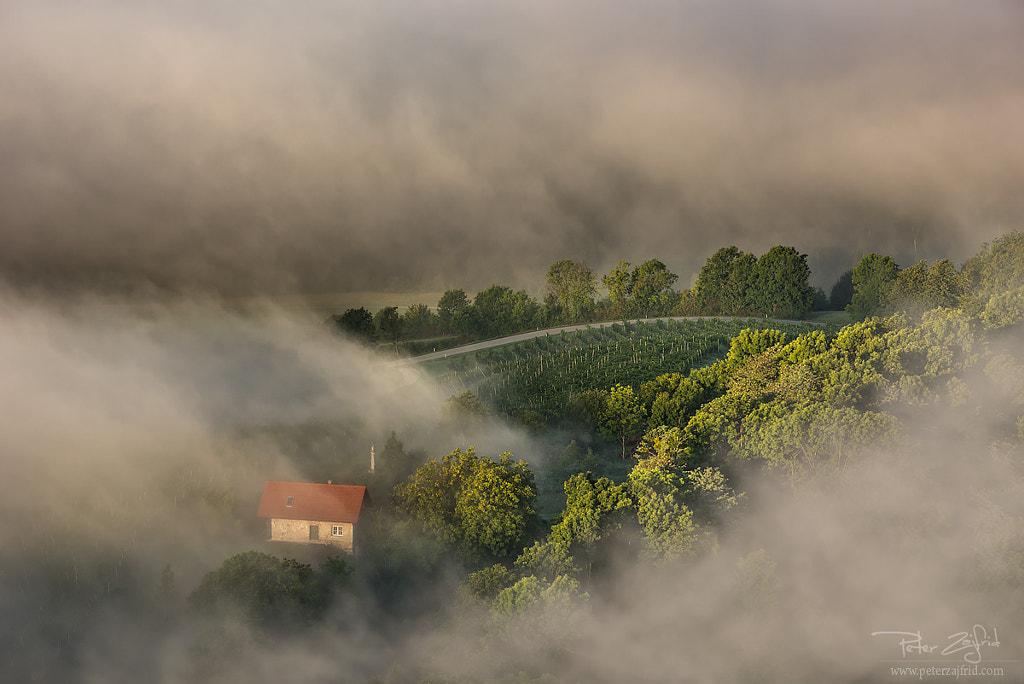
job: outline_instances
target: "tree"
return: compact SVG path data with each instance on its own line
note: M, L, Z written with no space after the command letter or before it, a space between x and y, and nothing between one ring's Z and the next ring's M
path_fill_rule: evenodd
M900 312L918 321L926 311L936 308L956 308L966 289L965 277L956 271L955 266L947 259L936 261L930 268L925 261L921 261L899 272L895 282L887 295L887 305L891 310Z
M607 400L607 390L591 389L570 396L565 406L563 413L568 428L581 437L585 434L589 439L590 446L594 446L601 421L604 414Z
M727 376L726 367L722 360L709 366L693 370L687 377L680 374L665 374L642 386L640 390L640 396L649 417L647 427L652 429L662 425L682 428L702 405L725 393Z
M871 253L865 256L853 271L852 278L855 292L846 310L855 321L861 321L869 317L883 313L889 293L895 283L899 270L892 258Z
M386 307L377 312L375 319L375 323L383 336L394 343L396 354L398 351L398 343L402 336L404 331L404 321L399 314L397 307Z
M695 288L698 304L705 313L741 314L749 310L748 291L751 285L757 261L753 254L743 252L734 246L718 249L706 262L699 273Z
M442 332L447 333L451 333L456 332L453 325L453 320L458 314L466 309L471 305L465 292L461 289L450 289L443 293L438 303L438 315Z
M983 244L981 251L968 259L963 268L967 283L972 293L985 299L993 295L1018 289L1024 281L1024 232L1014 231L996 239L990 244Z
M697 538L697 528L692 512L684 500L685 485L678 473L670 469L650 468L638 464L631 472L628 479L630 494L636 506L638 521L643 531L648 555L658 558L670 558L692 554Z
M613 311L621 318L627 318L630 314L630 298L632 287L632 279L630 269L631 264L626 261L619 261L617 265L601 280L608 292Z
M523 541L538 527L539 519L533 507L536 494L533 475L525 461L514 461L508 452L501 454L497 461L476 455L474 448L463 452L458 449L440 459L433 459L422 466L405 482L395 487L392 499L397 509L406 515L419 521L443 542L451 544L465 561L476 562L490 558L508 558L522 548Z
M625 484L616 484L607 478L595 478L590 472L574 474L565 481L566 506L545 542L535 544L516 561L516 565L552 580L559 575L575 573L578 567L585 573L585 582L589 584L594 562L599 559L601 544L622 527L623 516L633 507Z
M619 261L616 267L603 278L603 282L609 293L613 311L620 317L624 318L634 315L646 317L666 314L674 308L678 301L678 295L673 295L670 289L678 277L667 269L664 263L657 259L650 259L630 270L630 262Z
M385 443L376 458L376 468L377 476L383 486L386 486L388 491L398 482L408 477L423 460L422 452L407 452L402 442L395 431L391 431Z
M814 297L813 291L809 284L810 270L806 262L807 254L801 254L791 247L774 246L758 260L753 271L749 300L754 311L763 315L774 318L803 318L811 309Z
M440 321L437 315L433 313L428 305L424 304L410 305L403 315L404 331L409 339L423 339L433 337L437 332Z
M622 445L622 458L626 458L626 446L630 438L634 436L635 430L643 423L645 416L643 408L631 387L618 384L608 392L602 419L602 432L610 438L615 439Z
M648 468L666 468L671 469L681 466L685 455L684 437L679 427L670 427L662 425L652 429L645 433L636 452L640 464Z
M762 403L743 420L744 437L741 457L762 459L766 467L782 469L791 483L797 484L815 476L830 475L844 471L850 462L866 451L886 448L894 444L898 431L898 421L888 414L847 407L837 408L817 400L793 404L778 400Z
M851 269L841 274L833 285L829 295L829 304L832 310L839 311L846 310L846 308L851 302L854 294L853 277L853 270Z
M786 343L787 336L784 332L772 329L762 329L744 328L731 342L729 351L725 361L727 369L734 370L742 364L746 359L754 357L774 347L780 347Z
M209 572L189 597L190 607L196 612L208 615L231 610L237 611L248 622L256 627L285 629L298 624L306 624L322 616L334 594L348 583L352 571L342 559L335 557L329 558L316 570L293 559L282 559L257 551L249 551L230 557L216 570Z
M524 291L514 291L507 286L493 285L478 293L474 299L473 307L477 315L477 324L476 334L481 337L495 337L521 331L531 326L540 309L540 305Z
M817 311L824 311L828 310L829 304L828 296L821 287L812 287L812 293L813 297L812 310Z
M676 281L678 276L668 270L664 263L656 259L650 259L634 269L631 275L632 286L631 290L634 311L645 318L666 313L673 308L675 301L671 296L670 288Z
M570 323L577 323L587 319L593 311L596 291L596 280L593 270L586 264L565 259L557 262L550 267L547 277L547 288L556 305L561 309L563 319Z
M442 414L445 420L462 423L479 421L490 414L490 410L486 404L482 403L478 396L469 389L459 394L450 396L447 400L442 410Z
M372 343L376 338L376 327L374 323L373 316L367 309L361 307L357 309L351 308L340 315L333 316L327 321L339 331L366 344Z

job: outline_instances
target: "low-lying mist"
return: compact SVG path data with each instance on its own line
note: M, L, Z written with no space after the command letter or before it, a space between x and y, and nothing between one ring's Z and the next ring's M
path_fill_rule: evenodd
M5 294L0 300L3 477L0 481L0 664L11 678L53 681L204 681L201 638L181 615L186 598L205 573L265 540L254 518L261 484L268 479L321 479L366 471L371 441L380 449L390 430L426 459L469 445L490 456L507 449L541 469L543 448L529 437L499 423L484 424L481 434L451 434L439 419L446 395L413 368L389 366L364 349L321 331L315 318L258 307L240 312L197 301L139 307L83 300L73 305ZM747 476L744 513L720 532L718 550L696 559L652 565L633 561L629 551L585 601L542 619L496 627L489 615L441 609L403 623L360 595L344 595L316 627L268 642L239 622L218 633L231 657L208 678L228 682L420 681L428 677L479 681L524 671L527 680L547 672L565 682L764 681L889 681L891 665L926 656L901 649L900 637L873 632L920 632L922 643L944 650L960 631L1000 642L980 647L982 662L1005 668L1006 681L1021 677L1024 494L1021 450L977 417L950 409L940 415L908 416L904 444L895 453L879 453L821 483L796 488L774 478ZM294 459L281 432L324 434L322 441L302 445L306 460ZM434 602L444 605L459 574L453 563L436 581ZM937 659L966 664L971 647Z
M481 289L497 281L540 290L542 269L569 255L607 273L621 258L636 263L657 254L688 287L706 257L727 243L756 254L783 243L806 253L822 288L869 251L892 255L899 263L966 256L979 244L1019 225L1022 212L1022 10L1018 0L851 0L807 5L789 0L645 1L629 5L573 1L539 4L493 0L481 5L447 1L374 3L312 0L296 8L265 0L131 3L6 0L0 8L0 148L0 275L21 282L64 288L106 287L115 292L149 282L174 291L196 286L231 293L308 293L390 288Z

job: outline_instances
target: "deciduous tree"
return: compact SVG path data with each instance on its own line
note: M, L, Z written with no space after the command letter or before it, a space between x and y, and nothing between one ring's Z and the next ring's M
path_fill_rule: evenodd
M861 321L868 317L883 314L889 293L895 283L899 271L898 267L891 257L871 253L865 256L853 271L852 277L854 288L854 295L846 310L855 321Z
M749 308L748 295L757 261L754 255L743 252L734 246L718 249L706 262L699 273L695 287L697 300L703 311L707 313L717 313L740 314L746 312Z
M749 299L754 312L773 318L785 318L796 319L803 318L812 307L814 299L813 290L809 284L810 270L806 262L807 254L801 254L791 247L775 246L759 258L753 271Z
M586 263L563 259L550 266L547 277L547 288L556 305L560 308L563 320L570 323L577 323L587 319L593 311L596 291L596 278L591 268Z
M673 308L676 301L671 295L671 288L678 278L676 274L670 272L664 263L657 259L650 259L636 267L632 274L632 294L634 311L645 318L655 315L664 315Z
M340 315L333 316L328 320L337 330L350 337L366 344L372 343L376 338L377 333L372 314L366 309L361 307L357 309L351 308Z
M455 317L470 306L470 302L464 290L460 289L450 289L443 293L438 303L438 315L442 332L447 333L457 332L454 328L453 323Z
M513 556L521 549L524 541L537 527L539 519L533 507L536 491L532 472L524 461L515 462L507 451L496 460L478 456L471 447L466 453L457 449L445 457L429 461L415 472L411 478L394 489L393 498L396 508L420 522L440 539L454 546L463 558L470 562Z
M383 337L393 342L397 354L398 351L398 342L402 338L404 331L404 321L398 312L397 307L386 307L377 312L375 318L375 322Z
M605 435L618 441L622 448L622 458L626 457L626 446L635 433L637 428L642 425L645 415L643 408L631 387L618 384L608 392L602 419L602 431Z

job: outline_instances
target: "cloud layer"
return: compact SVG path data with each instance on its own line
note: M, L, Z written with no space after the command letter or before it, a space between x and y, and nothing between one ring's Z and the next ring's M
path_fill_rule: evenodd
M805 251L822 279L848 267L865 251L888 252L904 265L917 258L966 257L984 240L1022 225L1024 141L1018 127L1024 108L1024 10L1013 0L795 3L789 0L618 4L606 2L308 2L299 7L270 2L15 2L0 8L0 272L9 280L53 285L298 292L405 287L482 287L496 281L538 288L548 265L563 257L584 259L603 272L619 259L661 258L687 282L711 252L729 242L758 254L781 242Z

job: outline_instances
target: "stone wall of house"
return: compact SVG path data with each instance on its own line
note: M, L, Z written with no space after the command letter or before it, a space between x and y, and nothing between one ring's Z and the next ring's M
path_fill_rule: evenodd
M350 523L341 523L326 521L289 520L276 518L271 520L271 541L281 541L324 544L352 553L353 549L354 525ZM317 528L317 539L311 539L310 528L314 526ZM341 535L332 535L332 528L341 525Z

